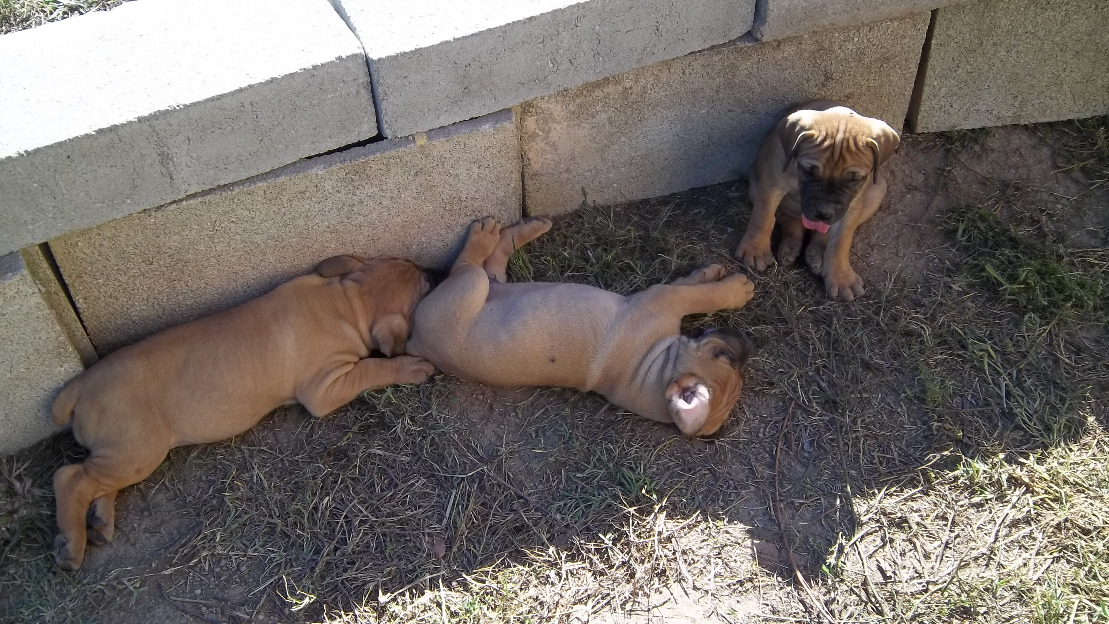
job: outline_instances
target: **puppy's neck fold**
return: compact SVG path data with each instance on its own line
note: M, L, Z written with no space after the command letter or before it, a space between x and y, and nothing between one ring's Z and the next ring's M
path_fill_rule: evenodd
M680 335L669 335L658 340L645 352L640 355L623 353L616 357L623 357L625 362L636 361L635 367L628 367L625 376L612 376L611 371L620 369L619 363L609 367L607 376L602 373L609 358L597 358L590 372L588 389L600 393L617 405L653 420L664 422L671 422L665 392L668 384L676 377L683 345L688 339Z

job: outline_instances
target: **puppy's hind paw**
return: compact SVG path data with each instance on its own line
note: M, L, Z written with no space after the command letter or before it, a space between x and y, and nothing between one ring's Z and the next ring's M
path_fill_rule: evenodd
M102 546L111 541L114 536L114 526L108 520L97 515L95 507L91 507L87 519L87 538L89 542L96 546Z
M500 239L501 227L493 217L487 217L475 221L471 224L462 250L456 260L452 270L469 265L481 266L484 262L496 249Z
M550 218L544 217L529 217L523 219L506 229L511 230L516 234L525 238L532 240L540 235L549 231L553 224Z
M471 224L469 232L470 238L482 236L499 235L501 227L494 217L488 216L481 219L476 220Z
M805 257L806 263L814 275L823 275L824 269L824 263L825 245L811 244L805 251Z
M69 539L64 535L60 534L56 536L54 544L54 551L55 561L58 567L67 571L74 571L80 568L83 562L83 552L78 554L73 552Z

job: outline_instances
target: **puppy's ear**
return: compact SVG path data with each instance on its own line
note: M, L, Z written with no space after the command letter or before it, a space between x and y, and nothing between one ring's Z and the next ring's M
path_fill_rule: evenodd
M377 319L371 327L372 346L382 353L390 357L402 354L408 338L410 330L409 324L406 318L399 314L389 314Z
M868 145L873 153L872 180L875 184L879 165L886 161L892 156L899 144L900 138L897 132L882 120L873 120L873 137L868 141Z
M797 151L803 141L815 137L815 133L812 129L812 111L801 110L790 114L786 119L779 134L779 138L786 157L783 171L787 170L794 159Z
M754 350L753 344L744 336L738 332L729 328L719 328L706 333L705 338L715 338L715 348L719 348L724 356L728 358L736 370L741 370L746 364Z
M363 261L356 257L348 255L342 255L329 258L322 261L315 267L314 272L323 277L328 278L345 275L358 269L364 265Z

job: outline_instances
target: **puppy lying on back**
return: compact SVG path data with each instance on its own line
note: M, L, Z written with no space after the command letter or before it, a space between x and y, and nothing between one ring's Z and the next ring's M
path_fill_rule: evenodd
M413 332L406 350L459 377L497 386L555 386L597 392L616 404L651 420L675 424L688 436L706 436L718 431L738 399L743 384L740 371L751 350L749 342L731 330L709 331L696 340L679 334L682 316L743 307L753 294L753 285L742 275L727 276L720 265L709 266L671 284L656 285L629 298L586 285L555 283L506 283L506 262L513 251L550 229L548 219L527 219L503 230L491 217L472 224L465 245L448 278L424 299L413 315Z
M368 389L396 383L419 383L433 373L433 366L417 357L369 358L372 350L392 356L402 352L408 334L411 311L431 287L426 275L410 261L390 258L365 260L351 256L339 256L320 262L314 273L288 281L263 296L230 309L161 332L112 353L70 381L58 395L51 410L58 426L72 422L74 436L90 453L83 463L61 467L54 476L59 532L55 542L55 558L60 567L73 570L82 565L87 539L98 545L111 541L114 530L114 502L118 489L139 482L154 471L172 447L217 441L241 434L278 406L300 402L316 417L326 415Z

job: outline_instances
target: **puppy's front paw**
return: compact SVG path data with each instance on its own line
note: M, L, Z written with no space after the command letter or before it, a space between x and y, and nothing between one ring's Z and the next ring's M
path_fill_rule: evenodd
M684 283L695 284L700 284L719 281L727 275L727 270L721 265L717 264L713 264L693 271L684 281Z
M740 243L735 252L735 257L749 267L761 272L774 263L775 260L770 248L769 241L762 243L756 243L745 238Z
M729 299L726 307L732 309L743 307L753 297L754 291L754 285L745 275L737 273L720 280L720 284L724 285L728 288Z
M435 371L435 367L425 359L416 356L402 355L390 359L395 363L397 368L395 384L417 384L422 383L428 379Z
M824 279L826 290L832 298L840 298L847 301L851 301L858 297L862 296L865 292L863 285L863 279L849 267L845 270L830 272Z

